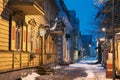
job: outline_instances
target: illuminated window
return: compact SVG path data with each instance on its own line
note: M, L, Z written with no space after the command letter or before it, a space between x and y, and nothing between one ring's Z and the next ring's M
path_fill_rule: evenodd
M21 47L21 36L22 32L21 34L22 21L18 20L17 22L16 20L16 34L15 47L17 51L20 51Z

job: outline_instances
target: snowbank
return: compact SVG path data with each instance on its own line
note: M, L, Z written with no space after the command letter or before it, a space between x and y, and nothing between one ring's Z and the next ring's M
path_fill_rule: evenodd
M37 73L35 72L31 72L33 73L26 75L28 76L22 77L21 75L21 79L24 80L36 80L36 76L37 77L41 76Z

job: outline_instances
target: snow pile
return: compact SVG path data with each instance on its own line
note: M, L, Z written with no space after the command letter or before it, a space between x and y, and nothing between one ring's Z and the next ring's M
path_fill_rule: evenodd
M39 77L40 75L34 72L31 72L33 73L26 75L28 76L22 77L20 78L23 80L36 80L36 77Z
M86 60L82 61L79 62L83 63L95 63L99 61L97 60Z
M70 64L69 67L81 67L81 64L77 63L73 64Z
M80 77L76 78L73 80L84 80Z
M86 70L86 74L87 72L88 74L87 78L95 78L95 75L93 71L91 70Z
M59 66L51 67L51 68L55 70L60 69L61 69L61 66L57 65Z

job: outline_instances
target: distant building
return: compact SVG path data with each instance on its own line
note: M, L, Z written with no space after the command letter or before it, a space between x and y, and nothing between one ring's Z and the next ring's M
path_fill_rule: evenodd
M72 30L70 35L71 37L71 45L70 52L71 60L74 60L74 47L75 47L74 43L75 45L74 40L74 26L76 14L75 10L69 10L69 19L71 24L73 28L73 30Z
M85 56L90 56L90 48L92 44L92 35L82 35L81 39L82 37L82 44L84 52L83 50L84 53L82 54Z
M74 47L71 48L72 52L71 50L72 54L71 56L73 56L73 60L78 60L78 59L81 55L81 48L82 46L81 41L81 37L80 26L80 22L78 18L76 18L76 14L75 10L69 10L70 15L70 19L69 17L71 23L73 27L73 33L71 34L72 36L72 42L73 40L72 45Z
M71 34L72 30L73 29L71 24L69 20L69 14L68 10L65 5L63 0L56 0L57 4L59 7L60 11L58 15L58 18L63 18L62 24L63 22L64 27L63 30L64 28L64 33L63 34L58 36L58 43L59 41L58 46L58 59L59 61L63 61L67 62L71 61L71 55L70 57L71 52L70 54L71 46L71 38L72 38L70 34ZM56 29L60 29L60 25L58 24Z
M93 36L92 41L92 43L90 49L90 56L93 57L97 57L97 50L96 52L97 42L96 37Z

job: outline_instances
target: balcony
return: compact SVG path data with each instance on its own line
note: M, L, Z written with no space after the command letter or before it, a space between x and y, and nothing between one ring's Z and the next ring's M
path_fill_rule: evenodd
M44 7L44 0L10 0L9 3L10 3L10 7L15 11L21 11L26 15L44 15L44 9L43 11Z

